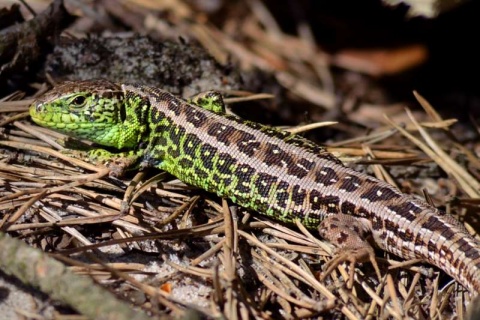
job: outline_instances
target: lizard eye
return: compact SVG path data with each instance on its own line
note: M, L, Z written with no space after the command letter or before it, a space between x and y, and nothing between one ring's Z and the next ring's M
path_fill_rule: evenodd
M71 103L76 107L81 107L85 104L86 100L87 99L83 96L77 96L77 97L73 99Z

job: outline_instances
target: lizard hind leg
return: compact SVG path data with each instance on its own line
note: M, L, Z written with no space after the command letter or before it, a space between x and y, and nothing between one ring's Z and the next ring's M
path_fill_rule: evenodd
M188 101L190 103L210 111L214 112L218 114L225 114L225 106L222 95L216 91L207 91L198 93L191 97Z
M318 228L320 236L336 246L336 257L328 262L320 279L321 281L332 272L340 264L344 262L350 262L348 288L353 286L355 262L364 262L369 260L374 268L378 278L380 281L381 277L379 268L375 258L375 254L373 248L365 239L368 234L368 229L363 226L361 221L352 216L344 214L335 214L324 219L320 224Z

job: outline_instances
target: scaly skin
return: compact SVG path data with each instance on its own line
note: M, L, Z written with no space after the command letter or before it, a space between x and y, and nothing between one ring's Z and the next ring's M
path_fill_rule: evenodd
M159 89L137 85L119 85L103 80L69 82L56 87L33 104L30 111L33 120L40 125L55 129L79 138L85 138L102 145L126 151L131 159L127 163L135 163L141 167L155 167L166 171L185 182L227 198L244 207L252 209L280 221L291 222L297 219L307 227L318 228L321 235L338 246L348 249L371 249L365 239L369 233L380 248L406 259L418 258L437 266L453 277L473 293L480 292L480 243L470 235L457 220L411 195L404 194L389 184L343 166L341 162L322 148L299 136L222 113L223 103L218 95L210 93L189 103ZM104 151L96 151L107 158L114 155Z

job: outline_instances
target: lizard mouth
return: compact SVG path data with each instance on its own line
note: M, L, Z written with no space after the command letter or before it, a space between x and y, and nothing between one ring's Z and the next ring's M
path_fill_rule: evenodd
M31 105L29 112L32 119L35 123L41 126L53 129L59 131L63 131L67 133L73 133L76 131L84 131L88 130L95 132L99 130L103 130L111 127L112 123L102 122L88 121L88 119L81 119L81 117L76 117L70 113L48 113L44 111L44 106L40 103Z

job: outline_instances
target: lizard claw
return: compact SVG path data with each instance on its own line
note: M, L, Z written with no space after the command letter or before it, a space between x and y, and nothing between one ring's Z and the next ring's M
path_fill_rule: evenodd
M322 273L319 279L322 281L335 269L343 262L350 262L349 271L349 279L347 283L347 288L353 288L355 264L361 262L370 261L380 282L381 280L381 274L376 260L375 255L373 248L369 247L361 247L363 248L347 249L343 249L341 253L337 250L338 255L332 259L326 264L325 269Z

